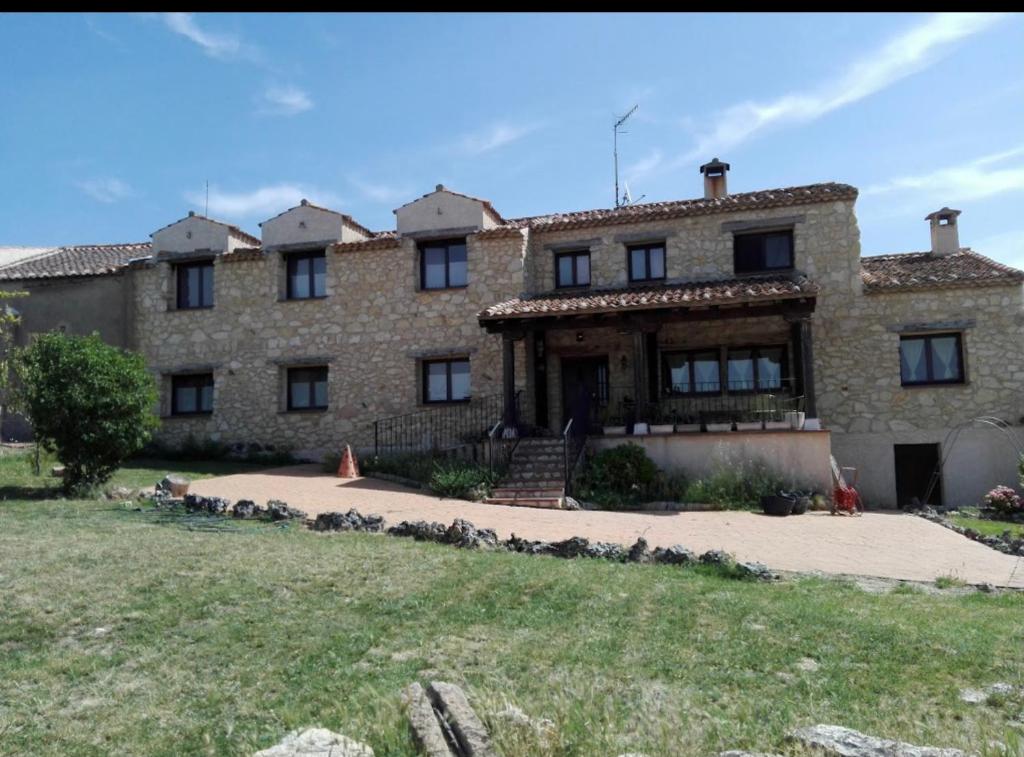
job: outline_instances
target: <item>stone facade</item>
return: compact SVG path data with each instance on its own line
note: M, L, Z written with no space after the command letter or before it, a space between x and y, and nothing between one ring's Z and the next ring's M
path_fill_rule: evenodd
M732 279L734 234L739 230L793 229L795 270L818 285L812 328L817 411L842 465L857 465L868 505L894 505L893 444L929 442L943 445L950 430L980 415L996 415L1018 426L1024 409L1020 387L1024 374L1024 303L1020 284L864 294L859 231L852 198L703 213L624 223L621 218L589 222L567 230L529 219L505 222L487 203L441 189L398 210L400 232L338 239L327 251L327 297L293 302L282 299L283 257L276 249L232 249L215 255L214 307L208 310L174 311L172 265L158 257L134 270L136 343L164 385L161 438L175 444L190 434L224 441L281 445L311 456L349 444L365 449L373 443L373 420L423 409L421 360L442 357L469 357L474 398L502 392L502 337L481 330L476 314L499 301L554 289L554 258L559 251L589 249L592 288L628 286L626 244L665 241L667 283ZM570 324L546 332L541 354L531 333L515 342L515 386L523 392L525 419L534 421L538 374L546 384L549 428L556 431L562 424L561 361L576 356L608 356L610 384L627 385L634 381L632 336L617 328L576 329ZM911 388L900 386L899 334L951 328L964 334L965 384ZM791 326L779 315L662 325L653 340L658 353L685 348L790 344ZM970 431L950 459L964 462L944 477L946 499L977 499L991 484L1012 481L1014 461L998 434ZM421 291L417 241L442 234L467 237L468 285L463 288ZM173 373L213 371L215 379L214 413L198 417L169 417L169 378ZM286 368L301 365L328 365L328 409L316 412L287 412L284 401ZM972 467L963 455L984 455L985 465ZM287 249L287 235L277 234L275 244Z

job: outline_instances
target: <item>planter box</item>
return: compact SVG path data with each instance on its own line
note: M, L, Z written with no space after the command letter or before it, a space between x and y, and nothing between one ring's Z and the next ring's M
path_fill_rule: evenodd
M765 428L769 430L787 430L791 429L791 425L789 421L767 421L765 424Z
M633 429L633 435L645 435L649 434L649 425L646 423L635 423Z
M786 413L786 417L790 424L790 427L794 430L800 430L803 428L805 420L805 412L791 411Z
M706 426L708 432L724 432L731 431L732 427L732 423L707 423Z
M650 424L650 433L655 434L660 434L673 433L674 429L675 428L673 424Z
M688 423L686 424L675 424L675 432L680 433L699 432L702 426L698 423Z
M736 426L738 431L747 431L762 430L762 424L759 420L755 422L737 422Z
M603 433L606 435L625 435L626 431L626 425L617 426L613 426L607 425L603 427Z

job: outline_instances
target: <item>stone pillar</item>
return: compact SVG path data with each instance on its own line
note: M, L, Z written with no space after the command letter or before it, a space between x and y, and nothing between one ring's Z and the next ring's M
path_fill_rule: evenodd
M646 341L644 332L638 330L632 333L633 348L634 397L636 405L636 416L634 421L647 421L645 416L648 390L646 348Z
M515 406L515 357L514 350L515 340L509 335L503 335L503 388L504 422L507 427L516 428L518 423Z

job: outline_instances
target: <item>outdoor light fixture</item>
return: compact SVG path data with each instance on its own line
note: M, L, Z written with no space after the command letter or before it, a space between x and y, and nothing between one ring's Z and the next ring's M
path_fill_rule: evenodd
M577 342L581 342L585 339L584 338L583 332L577 332L576 335L576 340Z

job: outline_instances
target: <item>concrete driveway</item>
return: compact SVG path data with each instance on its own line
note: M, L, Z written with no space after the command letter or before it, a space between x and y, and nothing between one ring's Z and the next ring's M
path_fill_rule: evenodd
M354 508L365 514L381 514L390 525L405 520L432 520L447 523L458 517L495 530L502 539L514 534L528 539L559 540L574 536L629 545L642 535L652 547L680 544L698 553L711 549L724 549L743 561L759 561L776 570L856 575L929 582L940 576L954 576L969 583L1024 588L1024 559L1002 554L919 517L895 513L868 513L861 517L833 517L826 513L809 513L799 517L775 518L751 512L647 512L559 511L483 504L435 497L421 491L370 478L343 480L324 474L318 465L305 465L194 481L190 490L198 494L257 501L280 499L311 514Z

